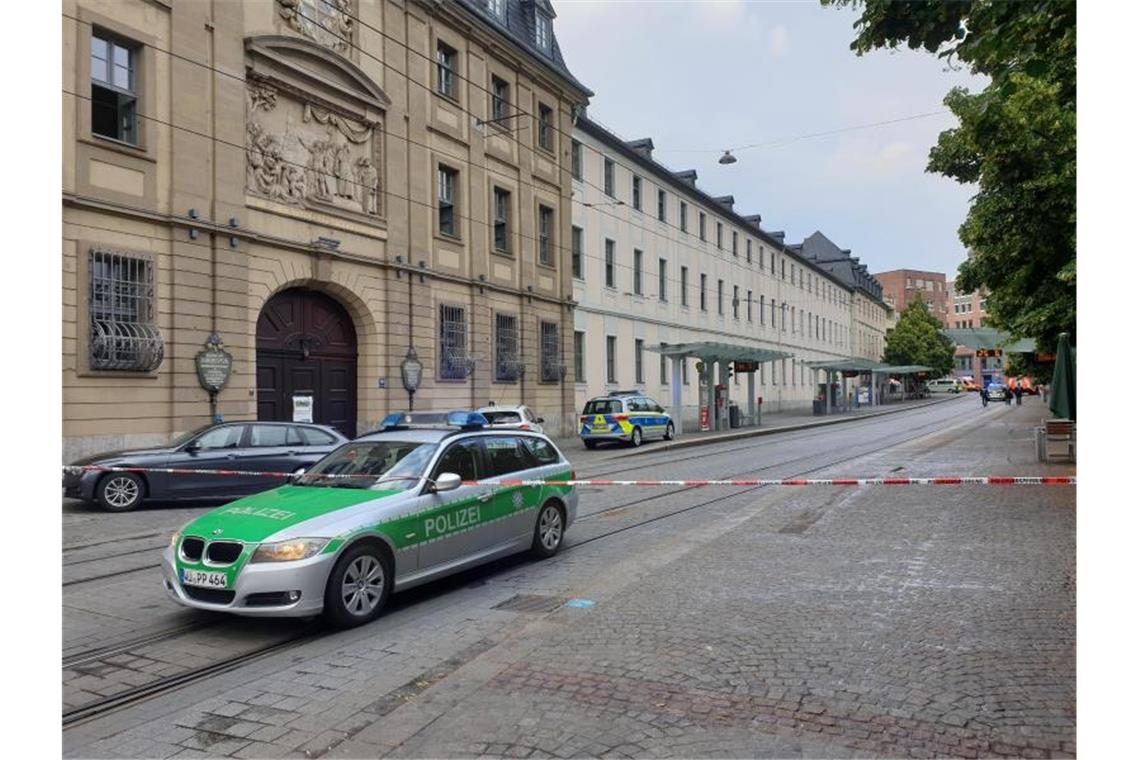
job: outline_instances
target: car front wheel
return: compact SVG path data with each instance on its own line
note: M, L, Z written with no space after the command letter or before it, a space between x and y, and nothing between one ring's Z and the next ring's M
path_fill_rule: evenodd
M115 512L124 512L134 509L142 502L145 488L141 477L133 473L124 472L110 473L101 480L97 487L96 494L97 501L104 510Z
M390 592L391 564L385 553L372 544L362 544L348 550L337 562L330 574L326 589L323 614L327 621L336 627L345 628L357 626L370 622L379 616Z
M667 424L664 436L664 440L669 441L673 439L675 435L675 430L674 426L672 422Z
M557 553L562 544L564 533L565 524L562 512L558 505L553 502L547 502L540 511L536 524L532 546L532 553L539 558L548 558Z
M583 442L585 447L591 450L596 448L598 442L591 440L584 440Z

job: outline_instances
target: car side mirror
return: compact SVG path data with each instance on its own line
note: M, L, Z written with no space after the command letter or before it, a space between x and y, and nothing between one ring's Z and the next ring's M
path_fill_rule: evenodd
M438 493L455 490L461 485L462 481L461 477L457 474L453 473L443 473L436 478L434 482L433 492Z
M534 421L538 424L543 424L545 420L541 417L539 417Z
M306 473L307 467L300 467L288 475L286 479L287 483L294 484L298 482Z
M194 440L187 444L184 448L185 452L193 454L201 450L202 446L199 440Z

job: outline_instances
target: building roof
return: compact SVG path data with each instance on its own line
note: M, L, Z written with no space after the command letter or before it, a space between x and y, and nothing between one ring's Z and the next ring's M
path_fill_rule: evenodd
M499 19L488 8L487 0L456 0L457 5L466 9L478 18L487 26L504 36L541 64L579 90L588 98L595 94L576 78L568 69L562 55L556 34L552 34L551 49L549 53L535 45L535 12L536 5L553 19L556 15L549 0L505 0L505 21Z
M857 257L852 257L850 249L842 249L818 230L800 243L787 246L790 252L815 263L840 278L850 290L859 289L876 301L885 306L881 285L860 261Z

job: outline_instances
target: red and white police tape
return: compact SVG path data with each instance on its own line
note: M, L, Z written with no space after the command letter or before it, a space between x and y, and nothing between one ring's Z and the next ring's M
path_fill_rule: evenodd
M936 485L951 486L974 485L1076 485L1076 476L993 476L965 477L949 476L945 477L883 478L747 479L624 480L592 479L549 480L537 479L499 479L487 481L463 481L464 485L533 486L549 484L580 486L654 487L667 486L692 487L723 486L749 487L766 486L927 486ZM286 478L294 474L287 472L162 468L107 467L95 465L64 466L64 471L71 474L94 471L167 474L176 475L253 476ZM376 478L376 474L316 474L308 477L333 479ZM409 476L402 476L398 479L419 479Z

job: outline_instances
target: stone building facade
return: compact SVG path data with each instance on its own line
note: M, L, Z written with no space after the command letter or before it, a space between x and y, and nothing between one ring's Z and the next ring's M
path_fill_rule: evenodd
M573 341L572 287L568 253L571 223L569 162L573 113L591 94L566 68L553 33L554 10L546 0L287 0L215 3L199 0L65 0L63 7L63 459L99 450L157 444L213 419L292 419L296 397L312 396L315 421L336 425L350 436L366 432L388 412L409 407L399 368L412 347L423 365L423 380L414 399L416 409L527 403L544 416L555 434L572 426L574 384L565 374ZM213 335L233 358L228 384L213 398L200 384L194 359ZM495 347L495 325L512 324L510 339Z

